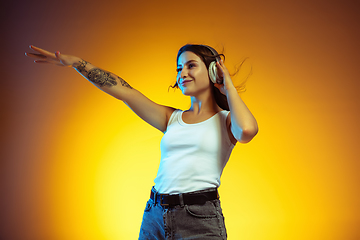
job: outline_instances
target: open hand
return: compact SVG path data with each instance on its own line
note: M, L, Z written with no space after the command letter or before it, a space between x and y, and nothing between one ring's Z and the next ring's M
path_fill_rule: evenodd
M30 49L34 50L36 52L34 53L30 53L26 52L25 55L29 57L33 58L35 63L47 63L54 64L60 66L71 66L76 62L78 58L73 56L60 54L60 52L56 50L55 54L47 51L43 49L30 45Z
M216 62L216 64L218 71L217 71L219 76L221 79L222 80L221 83L215 83L214 86L218 88L222 94L226 95L226 92L229 87L233 86L233 85L230 74L224 63L222 59L221 60Z

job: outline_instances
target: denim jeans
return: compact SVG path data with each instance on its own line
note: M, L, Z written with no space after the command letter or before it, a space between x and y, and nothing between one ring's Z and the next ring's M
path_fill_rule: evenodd
M202 239L206 240L217 239L227 239L226 229L219 199L208 201L202 205L193 205L175 206L170 208L164 207L159 204L155 204L153 200L149 198L144 213L139 236L140 240L156 240L195 239Z

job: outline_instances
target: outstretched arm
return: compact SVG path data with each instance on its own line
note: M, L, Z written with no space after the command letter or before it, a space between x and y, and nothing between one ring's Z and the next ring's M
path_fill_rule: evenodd
M26 55L36 60L35 63L50 64L72 67L77 70L80 74L91 82L100 89L105 92L118 99L123 101L140 117L149 124L163 132L166 130L168 120L174 109L154 103L138 91L133 88L122 78L108 71L98 68L90 63L78 57L68 55L60 54L60 52L52 53L34 46L30 46L31 49L35 51L35 53L26 53Z
M110 72L101 69L82 59L78 57L67 55L61 54L57 51L55 54L34 46L29 46L37 53L26 53L26 55L30 57L35 59L35 63L45 64L44 63L57 65L60 66L72 67L77 70L80 74L91 82L100 89L105 92L121 100L123 93L132 88L127 82L120 77Z

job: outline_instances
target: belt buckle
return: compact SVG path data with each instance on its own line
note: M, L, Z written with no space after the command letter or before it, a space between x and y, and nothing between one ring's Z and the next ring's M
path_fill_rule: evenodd
M170 206L169 205L168 203L163 203L163 196L167 196L170 194L160 194L160 205L166 207Z

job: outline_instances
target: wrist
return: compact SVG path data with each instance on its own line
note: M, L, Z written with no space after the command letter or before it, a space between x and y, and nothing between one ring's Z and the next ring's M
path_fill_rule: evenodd
M225 88L226 92L233 91L233 90L237 91L235 86L234 85L232 81L230 81L225 84Z
M77 57L73 57L71 67L76 68L78 68L81 64L81 63L83 60L81 58Z
M226 88L226 96L229 97L227 96L232 95L234 94L238 95L238 92L235 86L232 84L231 86L227 87Z

